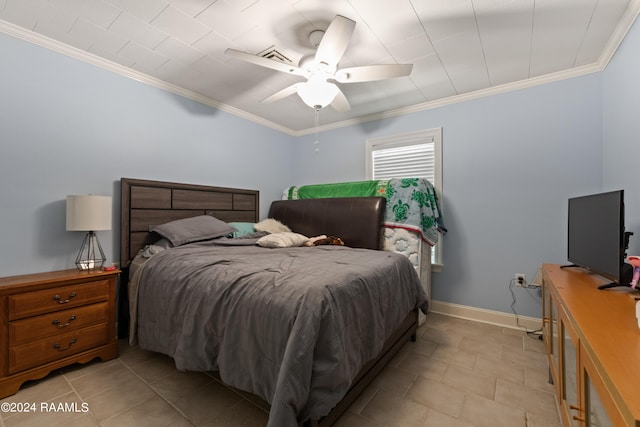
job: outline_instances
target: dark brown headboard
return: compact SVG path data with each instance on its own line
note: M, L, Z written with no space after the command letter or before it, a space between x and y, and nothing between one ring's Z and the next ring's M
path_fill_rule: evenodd
M153 243L154 237L149 231L149 227L178 219L206 214L227 222L235 221L242 222L257 222L259 218L259 191L251 190L145 180L121 178L121 226L120 263L122 268L126 267L144 245Z
M330 235L342 238L346 245L354 248L382 249L383 239L383 225L386 202L384 197L345 197L343 198L330 198L287 200L280 200L272 202L269 213L269 217L274 218L287 225L293 231L311 237L323 234Z

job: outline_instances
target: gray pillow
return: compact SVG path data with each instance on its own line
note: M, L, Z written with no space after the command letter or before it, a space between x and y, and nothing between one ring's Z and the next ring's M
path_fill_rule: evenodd
M193 242L211 239L227 235L236 230L228 224L211 216L205 215L200 216L193 217L173 221L153 227L151 231L155 232L169 240L174 247Z

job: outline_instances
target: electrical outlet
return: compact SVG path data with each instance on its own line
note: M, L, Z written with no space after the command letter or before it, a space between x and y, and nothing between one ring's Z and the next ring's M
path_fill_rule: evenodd
M526 274L518 273L516 273L515 276L515 284L516 286L525 287L527 286L526 281Z

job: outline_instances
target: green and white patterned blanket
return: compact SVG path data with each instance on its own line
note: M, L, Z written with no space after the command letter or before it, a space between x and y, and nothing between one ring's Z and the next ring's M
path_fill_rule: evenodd
M385 227L402 228L418 232L424 241L432 246L437 243L439 234L445 234L447 230L444 226L438 198L433 186L428 180L421 178L375 180L290 187L285 192L285 198L290 199L321 198L332 197L354 197L381 196L386 198Z

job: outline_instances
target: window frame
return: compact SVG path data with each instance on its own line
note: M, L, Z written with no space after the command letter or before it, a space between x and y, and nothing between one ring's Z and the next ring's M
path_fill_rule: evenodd
M373 150L414 145L430 142L434 144L434 179L432 183L434 187L442 208L443 195L442 164L442 127L416 131L382 137L367 138L366 143L366 160L365 167L366 179L370 180L373 179ZM432 271L439 271L443 268L442 253L442 238L438 242L433 248Z

